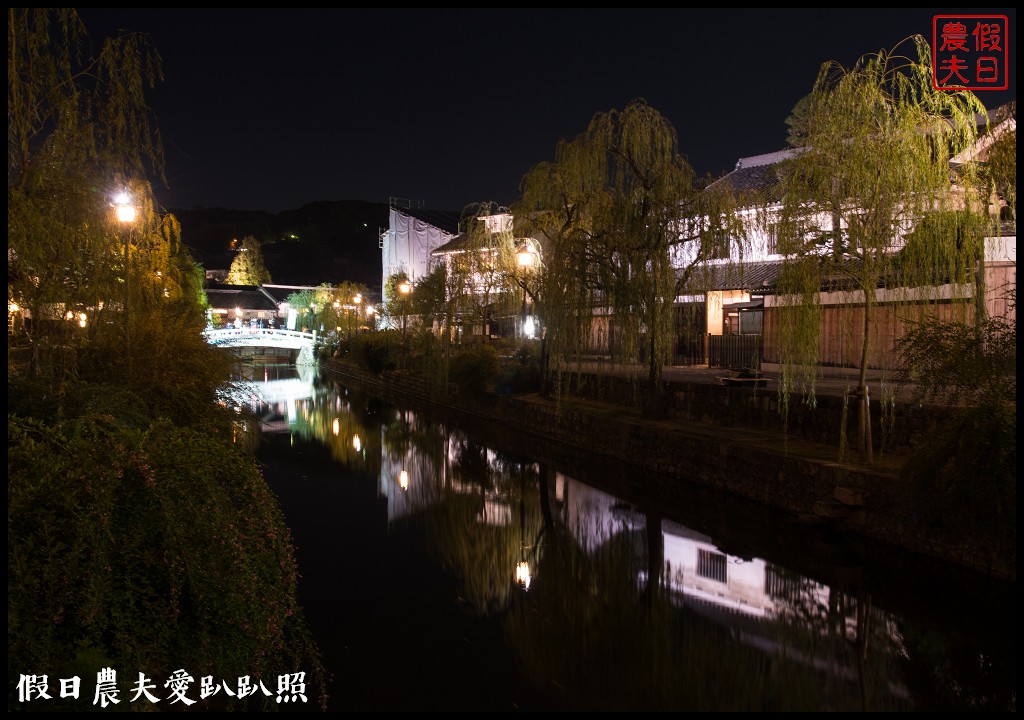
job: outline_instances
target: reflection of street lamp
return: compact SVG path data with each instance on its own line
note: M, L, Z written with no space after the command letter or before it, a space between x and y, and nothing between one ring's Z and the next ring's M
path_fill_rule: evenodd
M516 582L522 586L524 590L529 590L531 579L529 565L527 561L524 560L516 564Z
M409 484L409 476L407 470L402 470L399 474L399 483L400 487L403 491L407 491Z
M515 571L516 582L525 590L529 590L531 579L529 564L526 558L526 546L525 542L526 530L525 483L525 479L523 479L520 492L520 517L521 543L521 560L517 563Z

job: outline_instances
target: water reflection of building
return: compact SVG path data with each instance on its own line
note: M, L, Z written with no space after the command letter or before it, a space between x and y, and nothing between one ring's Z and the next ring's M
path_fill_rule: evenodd
M772 591L780 585L768 563L758 558L742 558L723 553L709 537L673 522L662 520L661 527L663 540L665 579L678 604L711 604L719 609L760 617L771 616L776 609L776 598ZM555 498L561 509L564 521L581 547L591 552L610 541L616 534L642 532L646 530L646 517L640 511L617 498L559 473L556 477ZM827 587L817 584L815 593L823 603L827 597Z
M374 467L378 496L386 499L388 524L416 517L414 526L428 529L424 541L430 553L459 578L459 601L484 614L508 608L517 586L529 590L530 597L545 595L546 567L558 568L559 555L544 545L567 536L583 551L601 560L596 566L623 570L621 587L648 588L648 562L603 563L614 553L653 555L664 567L663 584L671 615L723 631L729 642L776 662L798 664L811 678L820 677L823 687L852 686L865 680L852 650L866 633L872 632L870 662L879 667L901 647L886 613L868 608L872 616L862 623L857 599L756 557L738 557L722 551L710 537L672 521L658 519L654 538L648 531L648 517L641 509L601 490L530 462L515 462L413 412L401 409L360 426L358 451L380 457L379 471ZM350 446L346 416L332 398L323 402L314 394L312 417L322 410L336 422L331 436ZM886 685L882 692L889 699L905 699L905 691L873 668L870 675ZM554 574L547 591L561 583L579 581ZM537 486L549 493L542 511ZM545 533L544 527L569 530Z
M661 521L664 553L665 580L677 604L691 606L696 610L745 614L752 617L769 618L776 614L781 580L768 562L757 558L741 558L723 553L709 537L670 521ZM479 495L479 510L475 517L476 523L503 526L517 522L518 515L509 497L485 489L485 483L468 482L452 470L457 464L458 435L446 433L441 461L430 462L413 443L400 444L384 442L378 493L388 499L388 520L393 522L445 501L445 490L459 495ZM554 500L562 521L583 549L593 553L620 534L645 533L647 520L642 512L612 495L556 472L554 476ZM411 411L402 411L399 422L412 429L420 426L421 420ZM827 587L815 583L810 589L813 596L823 604L827 602ZM484 450L484 465L495 468L497 457L493 451Z
M847 597L839 604L829 587L786 570L759 558L743 558L720 551L711 538L672 521L660 520L665 583L674 606L684 608L730 630L737 642L827 673L832 678L856 683L862 670L853 659L839 660L863 633L874 633L873 653L884 654L886 648L897 649L901 644L888 615L876 610L865 628L858 626L857 601ZM647 517L641 512L613 496L558 473L555 484L555 498L563 520L580 547L593 554L621 535L646 534ZM812 644L810 650L797 648L792 637L806 633L828 636L839 627L840 650L828 649L828 643ZM907 689L891 681L886 683L886 691L892 698L907 699ZM648 582L643 571L637 579L640 586ZM835 618L835 605L845 609Z
M403 410L392 426L384 425L381 429L382 456L377 494L388 499L388 522L394 522L443 501L447 493L480 497L481 505L475 521L491 525L509 525L513 520L512 507L507 497L486 488L484 482L469 482L457 470L461 463L459 454L463 437L460 433L442 431L441 441L443 449L439 457L430 457L410 439L412 435L421 436L437 431L437 426L419 417L413 411ZM495 468L498 464L498 456L492 449L482 448L482 468Z
M660 521L665 582L673 603L732 629L738 641L772 652L780 651L779 626L797 613L827 615L831 589L812 580L788 572L760 558L745 558L724 553L708 536L671 521ZM478 525L506 527L519 522L518 501L487 486L486 482L472 481L459 474L459 434L444 432L441 456L430 459L406 434L426 431L433 425L404 410L397 421L404 430L387 439L388 427L382 428L382 458L378 484L378 495L387 498L389 524L462 496L475 496L477 509L472 520ZM557 517L582 549L593 554L622 535L641 536L646 533L647 518L642 511L612 495L556 472L552 488ZM499 475L499 459L493 451L481 449L481 469ZM858 632L854 616L839 620L851 637ZM540 468L528 464L528 471L537 478ZM646 585L647 579L642 571L637 585ZM812 658L806 658L809 664L819 664Z
M230 392L239 405L246 407L261 418L261 431L270 434L287 432L297 424L303 412L303 405L312 400L315 394L314 379L316 370L310 366L263 366L252 369L249 375L231 383Z

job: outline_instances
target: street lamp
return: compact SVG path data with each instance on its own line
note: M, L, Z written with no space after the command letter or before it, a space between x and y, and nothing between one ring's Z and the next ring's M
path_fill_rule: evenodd
M341 326L340 326L342 310L342 305L339 299L336 298L332 303L332 307L334 311L335 330L336 336L336 342L340 340Z
M356 325L356 331L357 333L362 325L362 301L363 299L361 293L357 292L352 299L355 310L354 310Z
M137 208L131 202L131 198L127 191L122 191L115 196L114 201L114 205L118 221L122 223L132 223L136 220Z
M520 245L516 253L518 266L525 272L532 271L538 260L538 251L533 241L529 239L525 239ZM532 337L534 330L534 324L531 317L528 321L526 313L527 297L525 278L522 284L523 290L521 312L521 321L522 335Z
M402 296L402 304L403 320L402 329L403 343L406 336L407 306L407 298L412 289L411 285L407 279L403 279L397 286L399 292Z
M16 319L20 310L19 306L15 301L11 301L8 308L9 320L9 333L13 333L16 326Z
M520 267L525 268L533 267L536 261L536 251L531 241L527 240L520 245L517 251L517 262Z
M136 219L137 211L127 190L123 190L116 195L113 200L113 205L118 222L124 227L124 293L123 306L126 354L129 384L131 383L132 369L131 335L129 317L130 289L129 285L130 267L130 251L131 229Z

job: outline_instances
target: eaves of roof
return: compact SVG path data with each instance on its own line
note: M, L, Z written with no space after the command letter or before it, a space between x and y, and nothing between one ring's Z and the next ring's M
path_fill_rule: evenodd
M226 307L232 308L236 307L246 310L277 310L278 304L274 298L257 286L218 286L206 288L207 298L211 306L219 308Z

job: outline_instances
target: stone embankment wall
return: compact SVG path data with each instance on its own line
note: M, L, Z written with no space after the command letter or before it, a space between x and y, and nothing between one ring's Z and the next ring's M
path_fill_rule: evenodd
M635 465L644 496L655 492L669 498L686 482L712 488L789 513L798 521L829 526L838 532L886 543L997 578L1016 581L1015 548L995 547L990 540L965 538L933 527L919 525L892 455L873 466L836 461L842 397L820 397L817 408L791 408L789 432L783 436L774 391L679 383L670 387L669 419L660 421L644 420L638 411L640 399L634 384L622 378L599 378L564 391L561 402L531 394L491 396L461 401L450 394L444 400L423 379L398 372L374 376L332 361L328 366L341 380L357 382L387 401L398 403L411 400L472 423L499 423L503 428L596 455L612 458ZM920 422L921 426L889 438L905 450L919 434L930 431L947 408L896 407L897 426Z
M665 382L666 407L669 418L710 424L722 427L756 428L761 430L783 432L790 437L837 447L845 405L843 396L820 393L814 398L813 406L806 403L804 397L795 395L789 399L786 421L780 411L781 400L776 388L691 382ZM950 417L952 410L946 407L895 401L888 405L882 397L872 397L871 406L873 435L876 452L904 453L917 445ZM626 378L607 374L586 374L566 380L561 391L568 396L604 401L640 410L643 402L643 384ZM854 443L856 400L850 397L846 436Z

